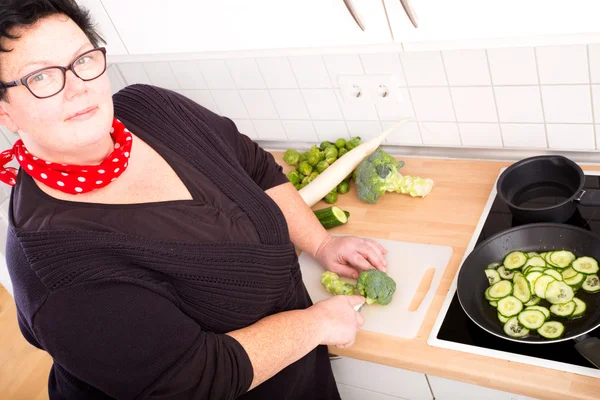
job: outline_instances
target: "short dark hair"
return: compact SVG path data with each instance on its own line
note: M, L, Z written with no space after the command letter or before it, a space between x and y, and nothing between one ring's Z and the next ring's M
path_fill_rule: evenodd
M58 14L64 14L76 23L88 38L94 47L98 47L101 43L105 43L105 41L95 27L88 10L81 7L73 0L2 0L0 3L0 52L9 52L13 50L2 46L3 39L19 39L20 36L14 34L14 28L31 26L41 19L50 16ZM0 99L4 99L6 90L0 83Z

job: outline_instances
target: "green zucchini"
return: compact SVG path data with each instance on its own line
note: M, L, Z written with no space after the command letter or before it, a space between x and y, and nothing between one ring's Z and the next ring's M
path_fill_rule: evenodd
M586 303L576 297L572 299L575 304L576 304L576 308L572 315L571 314L570 318L574 318L582 316L585 312L587 308L587 307Z
M505 317L501 314L498 311L498 317L499 321L503 323L503 324L507 322L510 318L509 317Z
M534 310L525 310L518 314L518 320L521 325L528 329L538 329L543 325L546 320L545 314L538 310Z
M574 291L570 286L563 282L557 281L553 281L548 284L545 294L545 298L549 303L554 304L563 304L569 302L573 299L574 295Z
M502 279L512 279L514 276L514 271L509 271L502 265L500 266L499 266L497 270L500 275Z
M578 273L579 272L575 271L572 267L569 267L560 272L564 280L566 281L567 279L575 277Z
M562 304L553 304L550 308L551 313L557 316L562 317L567 317L571 316L574 312L577 306L575 302L573 301L569 301L569 302Z
M513 279L513 296L520 300L523 303L527 303L531 298L531 293L530 286L528 280L524 277L522 273L516 272Z
M537 297L544 298L545 300L545 295L547 287L550 283L556 281L552 276L547 275L543 274L542 276L538 277L535 281L534 287L534 291Z
M346 224L348 221L348 217L344 211L340 207L336 206L331 206L326 208L318 210L313 211L315 215L325 229L329 229L335 227Z
M595 293L600 291L600 280L598 276L599 275L593 274L592 275L588 275L582 286L583 290L590 293Z
M504 267L508 270L514 270L522 267L526 264L527 260L527 256L524 252L520 251L513 251L508 254L505 258L503 262Z
M489 283L490 286L502 280L497 270L489 268L484 271L488 279Z
M594 258L590 257L579 257L573 261L572 266L575 271L585 274L594 274L598 272L600 268L599 268L598 263Z
M559 251L555 251L550 255L550 259L552 263L559 268L563 269L568 267L577 257L570 251L566 250L561 250Z
M489 301L489 303L492 307L497 308L498 304L498 302L496 301Z
M563 281L572 287L577 287L583 283L586 277L587 276L581 273L577 273L574 277L568 278Z
M527 310L537 310L543 313L546 319L550 318L550 314L551 316L550 310L548 310L548 308L542 306L538 306L534 305L535 306L529 306L524 309Z
M524 304L524 305L529 307L530 306L536 306L539 302L540 304L541 299L533 294L532 295L530 301Z
M505 297L498 301L498 311L503 315L507 317L517 316L523 309L523 304L520 300L513 296L509 296Z
M542 336L549 339L554 339L559 338L563 334L565 329L563 324L557 321L547 321L536 331Z
M553 269L546 269L543 273L547 275L549 275L553 277L558 281L563 281L563 278L561 274L557 271Z
M506 280L503 280L496 283L490 287L488 293L492 300L496 300L501 299L511 294L513 290L513 286L511 282Z
M516 316L509 319L504 325L504 331L508 336L516 338L520 338L528 335L530 331L520 323Z

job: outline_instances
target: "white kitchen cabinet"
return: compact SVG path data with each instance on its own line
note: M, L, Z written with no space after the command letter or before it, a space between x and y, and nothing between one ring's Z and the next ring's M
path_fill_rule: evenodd
M102 0L103 4L130 54L149 54L287 48L351 45L382 43L393 43L382 1L366 0L173 0L168 1L148 0ZM361 29L349 11L347 4L353 6L365 29Z
M97 28L101 35L106 41L107 54L110 56L119 55L126 55L127 51L117 32L103 6L100 0L77 0L77 3L88 10L93 21L97 26Z
M407 17L400 0L384 0L395 41L403 43L405 50L441 49L459 47L469 41L480 47L501 45L505 43L514 43L511 39L519 38L521 43L542 44L561 44L564 35L587 35L600 33L600 27L596 17L600 9L600 4L595 0L579 0L566 3L562 0L492 0L488 1L474 0L408 0L418 19L418 28L414 28Z
M483 387L429 375L427 377L435 400L518 400L537 400L529 397Z
M350 400L359 399L358 395L364 392L371 395L360 397L362 399L390 400L395 399L418 400L434 400L426 378L424 374L357 359L342 357L331 361L332 367L336 382L341 389L342 400Z

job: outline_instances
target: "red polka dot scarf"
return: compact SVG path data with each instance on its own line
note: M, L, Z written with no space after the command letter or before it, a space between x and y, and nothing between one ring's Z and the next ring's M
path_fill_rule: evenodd
M127 168L132 145L132 135L122 122L115 118L111 130L111 135L114 141L114 149L103 161L100 165L79 166L75 165L59 164L43 160L30 154L21 140L16 141L13 148L0 153L0 181L12 186L16 184L17 169L5 165L15 157L24 171L37 180L42 182L48 186L66 193L73 194L86 193L106 186L119 177Z

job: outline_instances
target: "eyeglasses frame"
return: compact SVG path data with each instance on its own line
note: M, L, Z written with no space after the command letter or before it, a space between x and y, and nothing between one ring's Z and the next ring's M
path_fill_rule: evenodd
M63 90L66 84L66 72L71 71L77 77L83 81L91 81L103 75L107 68L106 53L106 47L97 47L78 55L67 67L59 66L50 66L38 69L28 74L22 78L14 81L0 84L1 88L8 88L12 87L25 86L33 96L39 99L43 99L55 96ZM44 70L53 68L61 70L64 76L62 88L53 94L48 96L38 96L32 91L27 82L30 77ZM100 50L104 56L104 69L99 75L94 78L89 79L85 79L78 75L74 68L74 63L87 54L88 54Z

